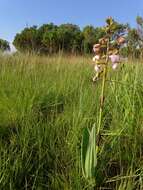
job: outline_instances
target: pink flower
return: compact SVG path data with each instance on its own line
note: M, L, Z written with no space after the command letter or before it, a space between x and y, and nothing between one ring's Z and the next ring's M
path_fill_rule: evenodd
M112 66L113 71L114 70L118 67L118 63L113 63Z
M100 46L100 44L95 44L94 43L93 48L99 48Z
M115 54L109 56L110 60L111 58L112 65L112 69L115 70L117 68L118 64L120 61L120 56L118 55L113 55Z
M110 58L112 63L119 63L120 59L120 56L118 55L110 55L109 58Z
M99 57L101 56L97 55L93 57L93 61L99 60L101 58Z
M94 69L97 73L101 72L102 68L101 65L96 65L95 64Z
M100 44L94 44L93 49L93 50L95 53L99 53L100 51Z

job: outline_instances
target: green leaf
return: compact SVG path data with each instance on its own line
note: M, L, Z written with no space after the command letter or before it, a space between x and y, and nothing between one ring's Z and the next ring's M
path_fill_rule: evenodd
M89 129L87 128L85 128L83 132L83 134L81 146L81 161L83 174L85 177L85 172L84 168L86 156L87 151L89 142Z
M91 132L90 132L88 128L85 129L83 135L81 150L82 169L84 177L89 180L93 179L94 177L95 179L95 171L97 164L97 157L96 140L96 130L95 126L93 126Z

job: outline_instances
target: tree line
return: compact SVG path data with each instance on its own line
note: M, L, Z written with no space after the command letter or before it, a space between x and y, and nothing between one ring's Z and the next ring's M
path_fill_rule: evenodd
M35 26L29 27L24 28L21 32L16 34L13 43L17 50L21 52L35 52L41 54L51 54L60 52L74 54L85 54L92 53L93 44L97 43L99 39L104 36L104 31L102 27L95 27L91 25L86 26L81 30L79 26L72 24L62 24L58 26L52 23L44 24L39 27ZM137 24L137 28L132 28L127 24L120 24L120 28L127 28L126 45L122 48L121 53L125 56L131 56L136 57L143 56L143 18L139 16L136 19ZM4 40L0 39L0 50L7 50L10 48L8 42Z
M45 24L38 28L37 26L27 27L20 33L16 35L13 43L18 50L23 51L32 51L42 53L50 53L48 54L56 53L60 51L67 53L90 53L92 48L92 45L97 42L99 38L101 38L104 34L104 32L102 28L95 28L92 26L87 26L81 31L80 27L76 25L70 24L63 24L59 26L55 25L52 23L48 24Z

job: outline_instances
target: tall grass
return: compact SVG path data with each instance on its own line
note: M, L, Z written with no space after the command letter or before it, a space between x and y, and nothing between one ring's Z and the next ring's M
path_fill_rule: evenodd
M5 190L68 190L85 190L91 188L82 176L80 161L80 148L82 132L85 127L92 127L94 123L98 125L99 102L100 92L100 81L93 85L91 81L92 69L89 58L68 56L40 57L33 55L19 55L11 57L0 57L0 189ZM110 73L108 77L107 94L103 116L102 128L101 132L102 136L100 143L101 154L99 155L96 176L97 189L130 190L139 189L143 189L143 110L143 66L141 62L134 62L130 61L113 73Z

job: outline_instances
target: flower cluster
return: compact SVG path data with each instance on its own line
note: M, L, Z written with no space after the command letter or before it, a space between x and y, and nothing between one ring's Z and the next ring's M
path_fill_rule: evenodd
M93 56L94 70L96 71L96 75L93 77L93 81L96 81L101 75L105 66L107 66L107 65L109 58L112 64L112 69L116 69L120 61L119 50L121 47L125 42L125 37L123 36L124 32L120 35L119 31L124 30L121 25L120 25L116 22L111 18L111 17L106 20L107 26L104 27L105 32L106 34L103 38L99 39L99 41L98 43L93 45L93 51L95 54L94 58Z

